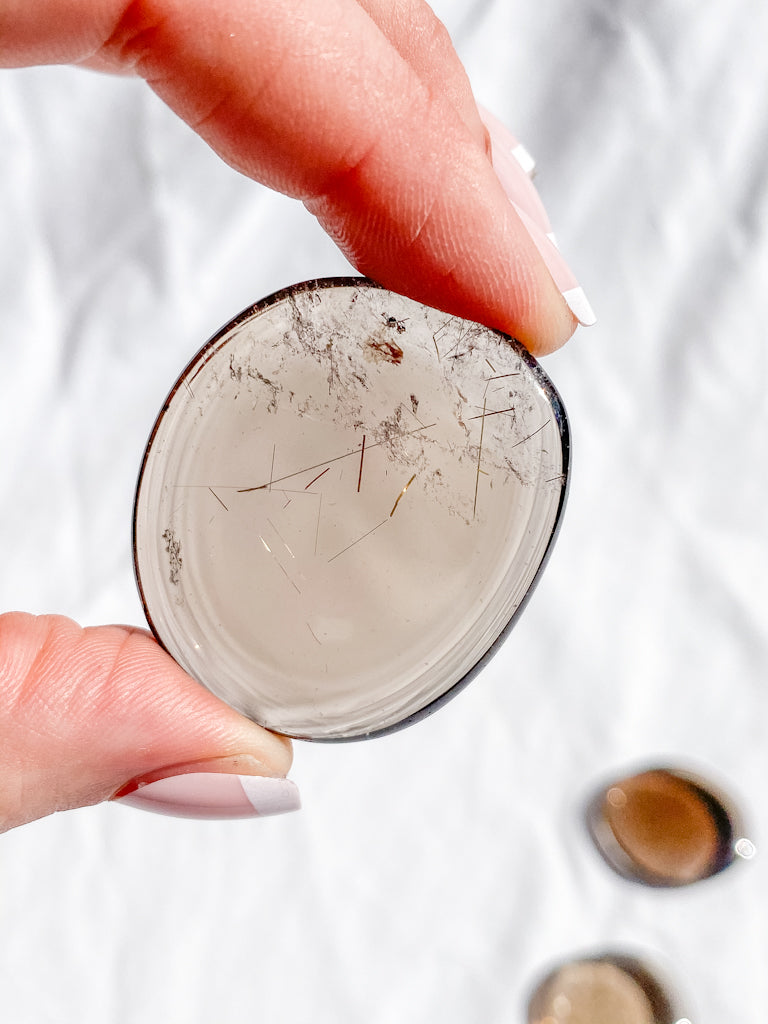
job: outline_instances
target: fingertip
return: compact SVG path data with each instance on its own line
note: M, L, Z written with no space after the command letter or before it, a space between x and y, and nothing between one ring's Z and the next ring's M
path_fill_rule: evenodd
M5 710L0 720L0 831L56 811L97 803L109 798L130 781L170 766L215 761L246 765L243 773L283 778L292 764L292 743L246 719L191 679L145 630L116 626L82 628L65 617L16 614L0 615L0 694Z
M177 744L202 743L215 745L215 749L202 757L243 756L258 760L265 774L286 775L292 765L293 749L290 738L267 730L230 707L188 675L147 630L134 627L99 626L85 629L93 644L102 642L102 637L117 631L111 642L122 640L113 671L114 680L104 700L114 701L130 710L143 724L147 739L154 737L170 754ZM175 758L175 762L192 758Z
M578 322L559 295L552 304L557 307L548 314L542 314L533 327L529 329L517 330L513 336L536 358L544 357L553 353L563 347L573 336L578 326Z

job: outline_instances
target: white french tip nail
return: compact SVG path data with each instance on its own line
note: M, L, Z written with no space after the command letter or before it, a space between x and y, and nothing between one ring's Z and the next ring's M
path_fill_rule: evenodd
M238 776L239 780L249 801L259 816L279 814L301 809L301 802L297 786L291 780L284 778L268 778L256 776Z
M554 232L548 232L546 236L559 251L559 247L556 236Z
M513 206L543 259L558 289L563 296L572 313L583 326L592 326L596 321L596 316L583 290L579 285L575 276L551 237L519 206L513 202Z
M570 310L582 326L591 326L595 324L597 319L595 314L582 288L576 287L565 291L562 294Z
M285 813L299 809L301 805L297 787L289 779L224 773L201 772L181 774L155 780L117 798L117 802L128 804L141 809L172 816L211 819L251 818Z
M518 163L529 178L533 179L536 169L536 163L533 157L523 144L518 142L511 151L511 155Z

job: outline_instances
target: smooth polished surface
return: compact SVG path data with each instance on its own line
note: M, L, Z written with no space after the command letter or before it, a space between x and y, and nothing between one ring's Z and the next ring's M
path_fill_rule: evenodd
M680 1016L672 1005L672 996L650 966L634 957L605 955L574 960L557 967L537 986L530 998L528 1009L528 1024L691 1024Z
M670 887L687 885L714 876L738 859L752 859L755 847L741 832L740 814L732 798L704 779L688 772L666 767L657 767L615 780L599 793L590 804L587 817L590 831L599 851L612 867L627 878L654 886Z
M197 355L176 385L156 425L144 461L135 512L136 569L150 624L167 650L196 678L249 717L284 734L317 738L353 738L391 727L418 713L466 679L508 626L536 579L559 524L567 487L569 446L564 410L550 382L525 350L498 332L435 311L357 278L300 285L271 297L232 321Z

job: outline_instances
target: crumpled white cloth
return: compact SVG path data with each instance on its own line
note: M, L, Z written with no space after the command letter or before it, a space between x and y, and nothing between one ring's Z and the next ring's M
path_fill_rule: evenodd
M765 855L686 891L649 891L615 878L592 850L580 817L594 786L615 772L657 760L699 768L738 796L758 848L768 841L768 597L768 458L768 62L768 8L755 0L537 2L437 0L481 101L511 126L538 159L538 181L560 241L600 319L544 364L569 409L574 441L572 487L562 533L539 589L501 653L462 695L427 722L376 742L335 746L298 744L294 772L305 802L301 814L254 822L182 822L111 805L57 816L0 837L0 1014L13 1023L226 1024L247 1019L284 1024L484 1024L523 1021L529 988L555 960L578 953L628 947L655 955L679 981L697 1024L753 1019L768 1002L768 870ZM0 74L0 607L68 613L83 622L142 621L130 565L130 518L134 483L146 436L167 389L193 352L237 311L285 284L350 270L302 207L229 171L139 83L55 68Z

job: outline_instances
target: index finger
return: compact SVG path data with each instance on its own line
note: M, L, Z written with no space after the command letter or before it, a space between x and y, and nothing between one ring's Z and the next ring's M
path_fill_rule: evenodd
M57 9L71 10L62 0L40 0L34 16L59 59L80 60L96 56L116 68L133 69L231 165L251 177L304 202L358 270L388 287L443 310L505 330L538 355L561 346L577 325L521 217L508 200L476 134L430 76L418 74L356 0L232 0L213 5L201 0L139 0L127 6L123 0L92 0L78 5L80 29L65 17L60 24L65 40L55 34ZM33 34L28 7L14 43L14 24L2 26L7 38L6 61L23 51L42 55L29 41Z

